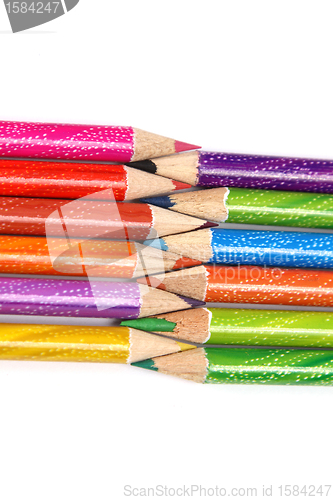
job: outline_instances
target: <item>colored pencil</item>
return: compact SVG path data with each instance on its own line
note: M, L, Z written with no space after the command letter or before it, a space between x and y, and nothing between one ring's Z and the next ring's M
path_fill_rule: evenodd
M281 157L252 155L221 153L202 151L193 151L193 152L150 160L138 162L132 166L151 173L155 173L197 186L208 187L229 187L252 188L333 193L333 160L291 158Z
M208 302L273 304L278 305L311 306L333 307L333 270L313 269L279 268L252 266L233 266L203 265L187 270L177 271L163 275L159 275L138 279L139 283L148 284L160 289Z
M0 278L0 314L83 317L118 318L125 319L135 318L203 305L203 302L183 297L135 283L125 282L66 280L31 278Z
M163 356L162 357L135 363L133 365L201 383L230 383L251 384L255 383L281 385L333 385L333 350L283 349L247 348L232 347L234 348L201 348L191 351Z
M102 125L40 123L9 121L0 121L0 156L5 157L72 160L89 161L106 161L123 163L157 156L166 155L197 148L196 146L178 141L130 127Z
M163 355L191 349L192 346L176 342L172 339L168 339L125 327L67 326L60 325L0 324L0 360L64 361L120 363L129 363L146 359L155 356Z
M116 201L127 201L142 197L168 193L176 190L189 188L189 185L143 172L124 165L116 165L84 163L52 162L32 161L0 159L0 196L15 196L59 198L59 194L64 198L74 199L93 194L94 199L105 199L110 200L110 188Z
M147 238L154 238L158 235L163 235L192 230L202 227L209 227L216 224L173 212L146 204L140 203L118 203L81 198L77 200L9 197L0 197L0 234L6 234L43 236L47 234L48 236L98 238L128 239L141 240Z
M156 197L144 198L140 200L164 208L169 208L174 211L193 216L219 222L272 225L316 228L333 229L333 195L282 191L256 190L237 188L214 188L209 189Z
M146 244L202 261L203 263L259 265L310 268L333 268L333 234L283 231L236 230L230 229L212 228L159 239L151 242L147 241Z
M123 321L120 325L156 333L160 333L175 338L203 344L230 345L275 346L300 347L333 348L333 313L301 311L245 309L209 308L200 308L182 311L158 315L152 317Z
M6 236L0 235L0 273L8 273L52 275L63 275L118 278L135 278L147 274L158 273L200 264L200 262L171 253L149 247L136 242L105 240L79 240L71 239L70 244L66 238L54 238L19 236Z

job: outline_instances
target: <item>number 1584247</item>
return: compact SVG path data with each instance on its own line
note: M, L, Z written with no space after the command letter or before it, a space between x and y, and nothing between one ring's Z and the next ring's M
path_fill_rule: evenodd
M6 8L9 14L23 14L27 13L33 14L56 13L61 1L55 2L28 2L14 1L6 3Z

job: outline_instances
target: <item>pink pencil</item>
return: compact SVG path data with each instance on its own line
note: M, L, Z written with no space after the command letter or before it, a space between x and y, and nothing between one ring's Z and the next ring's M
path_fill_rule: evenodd
M84 125L20 122L0 121L0 157L72 160L82 160L116 162L126 162L142 160L199 148L197 146L185 143L147 132L131 127L114 126Z

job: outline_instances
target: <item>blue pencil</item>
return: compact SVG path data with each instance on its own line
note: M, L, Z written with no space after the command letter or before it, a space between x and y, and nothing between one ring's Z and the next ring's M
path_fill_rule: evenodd
M169 236L159 239L145 242L145 244L173 252L211 264L235 264L281 267L316 268L333 268L333 234L280 231L238 230L231 229L211 228Z

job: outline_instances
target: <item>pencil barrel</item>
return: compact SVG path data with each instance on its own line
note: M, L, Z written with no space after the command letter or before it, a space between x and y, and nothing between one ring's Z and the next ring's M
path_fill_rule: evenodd
M205 351L208 364L205 383L230 383L249 384L253 383L283 385L333 385L333 350L327 350L275 349L245 348L207 348Z
M305 311L283 311L275 310L211 308L210 334L207 344L270 346L308 347L325 348L333 348L333 313Z
M278 267L321 268L333 268L333 234L277 231L236 230L228 229L210 229L212 236L211 246L212 250L212 256L209 263L228 264L263 265Z
M74 238L78 237L87 238L142 239L149 237L153 222L152 212L148 205L135 203L113 203L109 201L88 200L81 198L76 200L12 197L0 197L0 234L6 234L36 236L50 236Z
M324 306L329 307L333 306L333 271L318 269L274 268L255 266L222 266L212 265L205 267L207 275L207 285L204 299L208 302L253 303L261 303L281 305L310 306Z
M124 202L127 190L127 175L126 168L122 165L112 165L85 163L49 162L35 161L6 160L0 159L0 174L1 178L0 191L1 196L41 197L58 198L60 194L62 198L74 199L90 195L95 199L107 200L111 198L108 189L112 189L114 200Z
M132 127L71 124L39 123L27 122L0 121L0 156L4 157L75 160L86 161L103 161L126 162L132 159L134 152L134 131Z
M127 282L122 283L105 281L64 280L28 278L0 278L0 314L35 315L71 317L131 318L137 318L140 313L142 303L139 285L135 283Z
M297 191L327 193L333 193L333 160L320 160L250 155L208 152L202 151L199 156L199 161L197 185L209 187L234 187Z
M282 191L272 191L230 188L226 204L228 212L227 222L234 223L273 225L333 229L333 196L322 194L305 193Z
M42 325L0 324L0 360L62 361L81 362L96 362L127 363L130 353L129 328L109 327Z

